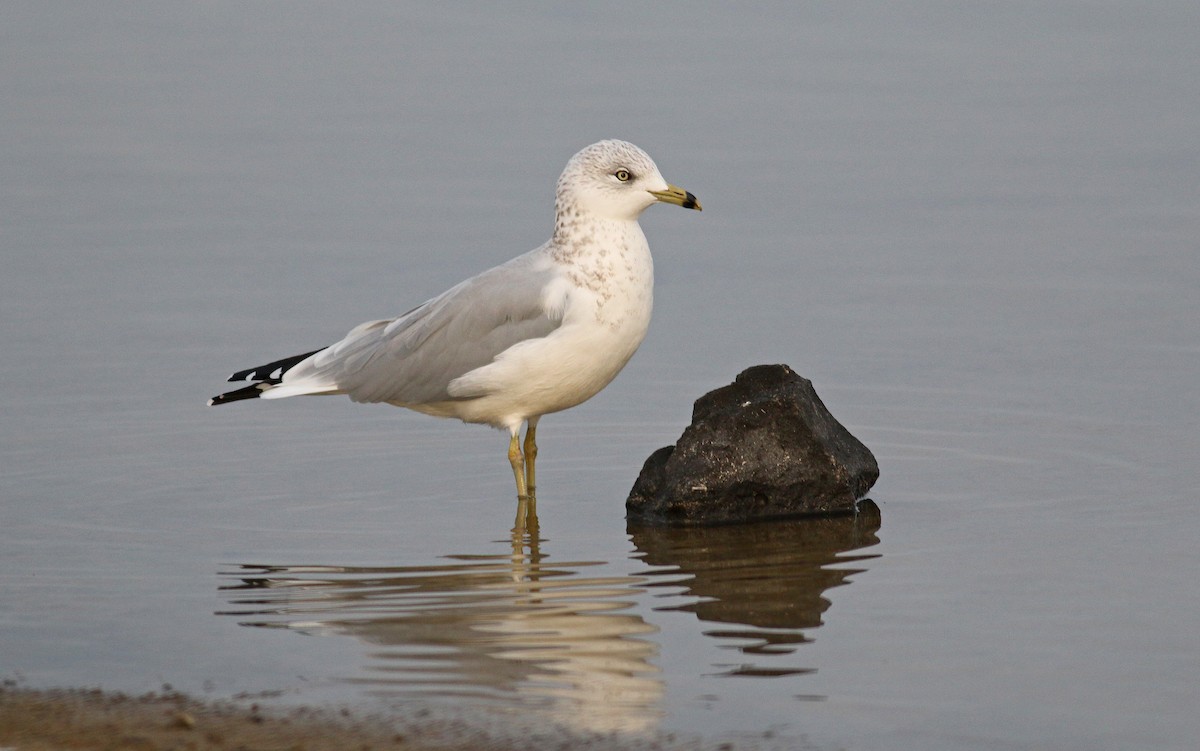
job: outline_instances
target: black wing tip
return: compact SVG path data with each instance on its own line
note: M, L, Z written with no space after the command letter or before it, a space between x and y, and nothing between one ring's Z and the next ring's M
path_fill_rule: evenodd
M283 374L304 360L324 350L325 347L302 354L288 357L265 364L233 373L227 380L231 382L250 381L262 381L276 384L280 382Z
M272 386L267 383L258 383L246 387L212 397L208 402L208 406L217 406L228 403L249 399L254 399L259 398L264 391Z
M258 398L265 391L282 382L282 375L301 362L325 349L321 348L310 352L281 359L267 364L236 372L228 378L228 382L257 381L251 385L212 397L208 402L208 406L217 406L232 402Z

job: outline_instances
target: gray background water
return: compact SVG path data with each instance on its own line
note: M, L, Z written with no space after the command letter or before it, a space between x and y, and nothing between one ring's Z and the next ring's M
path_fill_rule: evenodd
M1200 547L1196 515L1200 355L1200 7L1194 3L606 4L600 7L37 2L0 8L0 384L0 673L35 686L94 685L137 692L168 683L209 696L282 689L289 700L493 710L497 734L512 717L569 732L695 733L709 740L772 735L825 749L1191 748L1200 734ZM538 550L510 549L511 486L502 433L334 399L203 408L229 371L328 343L359 321L398 314L468 275L537 245L550 233L552 183L572 152L606 136L646 147L667 177L703 200L702 215L658 206L642 219L657 260L657 309L648 339L619 379L589 404L542 421ZM880 528L792 525L679 539L625 528L623 501L645 456L679 436L694 398L759 362L785 362L812 381L832 411L878 455ZM548 614L543 562L568 603ZM538 658L552 634L566 646Z

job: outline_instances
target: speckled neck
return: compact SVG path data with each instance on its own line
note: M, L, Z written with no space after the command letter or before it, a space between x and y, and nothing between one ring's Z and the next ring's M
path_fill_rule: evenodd
M557 247L563 247L571 245L574 238L579 232L580 226L585 220L574 201L566 201L560 196L556 201L555 225L552 237L552 243Z
M566 267L565 274L573 285L594 295L596 320L614 327L620 326L636 317L644 328L652 300L653 264L647 241L637 221L605 219L569 210L559 210L549 253L554 260Z
M637 254L649 253L645 238L636 220L621 220L601 218L578 210L574 203L560 201L557 207L551 254L557 260L586 265L593 261L611 256L623 256L630 252Z

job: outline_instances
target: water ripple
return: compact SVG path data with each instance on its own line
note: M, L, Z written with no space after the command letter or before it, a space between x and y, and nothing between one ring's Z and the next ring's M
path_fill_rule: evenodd
M850 552L878 543L879 509L868 501L856 517L795 520L712 528L628 527L635 573L614 575L606 562L583 560L550 561L535 527L515 534L502 553L448 555L432 565L379 567L324 565L239 564L221 574L227 607L218 614L237 617L241 625L318 636L350 636L369 646L361 671L336 679L387 699L469 702L478 707L535 716L584 732L638 732L653 729L663 715L664 682L657 664L661 636L656 613L692 613L702 624L700 633L717 644L719 654L738 657L697 667L697 676L778 679L808 674L815 668L787 661L811 636L829 605L825 590L846 584L873 555Z

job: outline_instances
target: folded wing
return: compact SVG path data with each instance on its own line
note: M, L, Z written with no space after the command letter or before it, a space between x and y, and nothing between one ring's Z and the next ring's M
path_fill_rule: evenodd
M301 394L346 393L355 401L418 405L449 400L447 385L463 374L492 362L496 356L520 342L548 335L561 325L561 310L548 312L543 293L553 278L549 269L539 269L523 256L466 281L396 319L364 322L340 341L300 361L282 374L282 382L263 392L262 398L278 398Z

